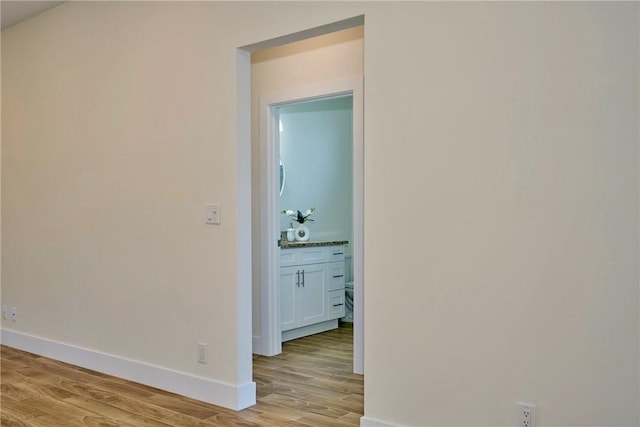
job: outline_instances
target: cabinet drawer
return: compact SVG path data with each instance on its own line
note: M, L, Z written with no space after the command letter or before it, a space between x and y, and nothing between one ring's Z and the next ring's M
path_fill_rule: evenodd
M338 290L334 291L327 292L327 308L328 320L336 319L337 318L341 318L345 316L345 294L344 290Z
M295 258L295 254L296 254L294 249L281 249L280 252L280 266L283 267L291 266L296 265Z
M344 261L344 246L329 246L323 247L306 247L286 249L280 249L280 266L283 267L296 265L300 265L321 263L341 261Z
M327 264L327 275L328 285L327 289L330 291L339 290L344 290L345 284L345 264L342 260L341 262L333 262Z
M344 250L344 246L332 246L330 247L325 248L327 252L327 262L345 261Z
M311 247L307 248L285 249L281 250L281 255L280 263L281 267L296 265L313 264L326 262L326 254L323 247Z

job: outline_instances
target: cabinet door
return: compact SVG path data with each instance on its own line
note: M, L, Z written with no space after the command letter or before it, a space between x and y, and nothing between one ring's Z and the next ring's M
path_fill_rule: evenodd
M298 274L299 268L294 266L295 267L285 267L281 268L280 283L280 309L281 331L285 331L297 327L296 319L299 303L295 300L298 292Z
M301 315L299 327L305 326L327 320L326 300L327 286L327 270L325 264L318 264L314 265L308 265L300 266L301 274L301 282L302 286L300 287L301 295Z

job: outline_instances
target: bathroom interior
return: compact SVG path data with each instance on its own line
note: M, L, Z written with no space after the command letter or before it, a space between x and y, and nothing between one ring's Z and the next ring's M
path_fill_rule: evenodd
M282 240L281 247L281 317L283 330L282 341L334 328L345 322L353 322L353 256L350 243L353 239L353 99L351 94L289 104L278 107L280 162L280 227ZM312 319L302 323L313 323L305 332L304 328L298 328L293 332L286 331L288 319L303 307L311 311L305 314L310 318L316 316L316 320L331 319L322 327ZM327 267L317 273L319 282L315 301L293 301L295 288L305 287L304 292L315 292L311 288L315 283L311 275L320 267ZM290 274L303 275L299 277L288 276L286 268L301 261L292 262L293 258L299 259L306 256L313 261L299 267L289 268ZM297 210L309 218L301 225L298 221ZM291 304L298 304L299 307L288 309ZM305 229L301 235L296 231L301 228ZM285 211L294 212L293 216L287 215Z

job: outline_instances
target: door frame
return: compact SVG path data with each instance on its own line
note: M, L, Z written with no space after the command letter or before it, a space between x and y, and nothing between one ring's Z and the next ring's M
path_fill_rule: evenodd
M364 192L364 122L363 77L353 79L325 82L284 91L260 97L260 204L261 208L260 223L260 307L261 342L260 354L271 356L281 353L282 349L279 306L279 271L280 267L278 242L280 238L279 193L279 129L277 108L290 104L346 96L353 96L353 236L352 249L354 276L354 372L364 374Z

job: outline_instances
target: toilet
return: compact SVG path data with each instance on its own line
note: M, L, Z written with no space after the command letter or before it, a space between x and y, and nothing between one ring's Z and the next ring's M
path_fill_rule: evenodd
M345 285L345 316L342 320L346 322L353 322L353 282L347 282Z
M345 271L347 280L345 284L345 317L340 320L348 322L353 322L354 315L353 308L354 297L353 282L353 275L352 258L351 254L345 256Z

